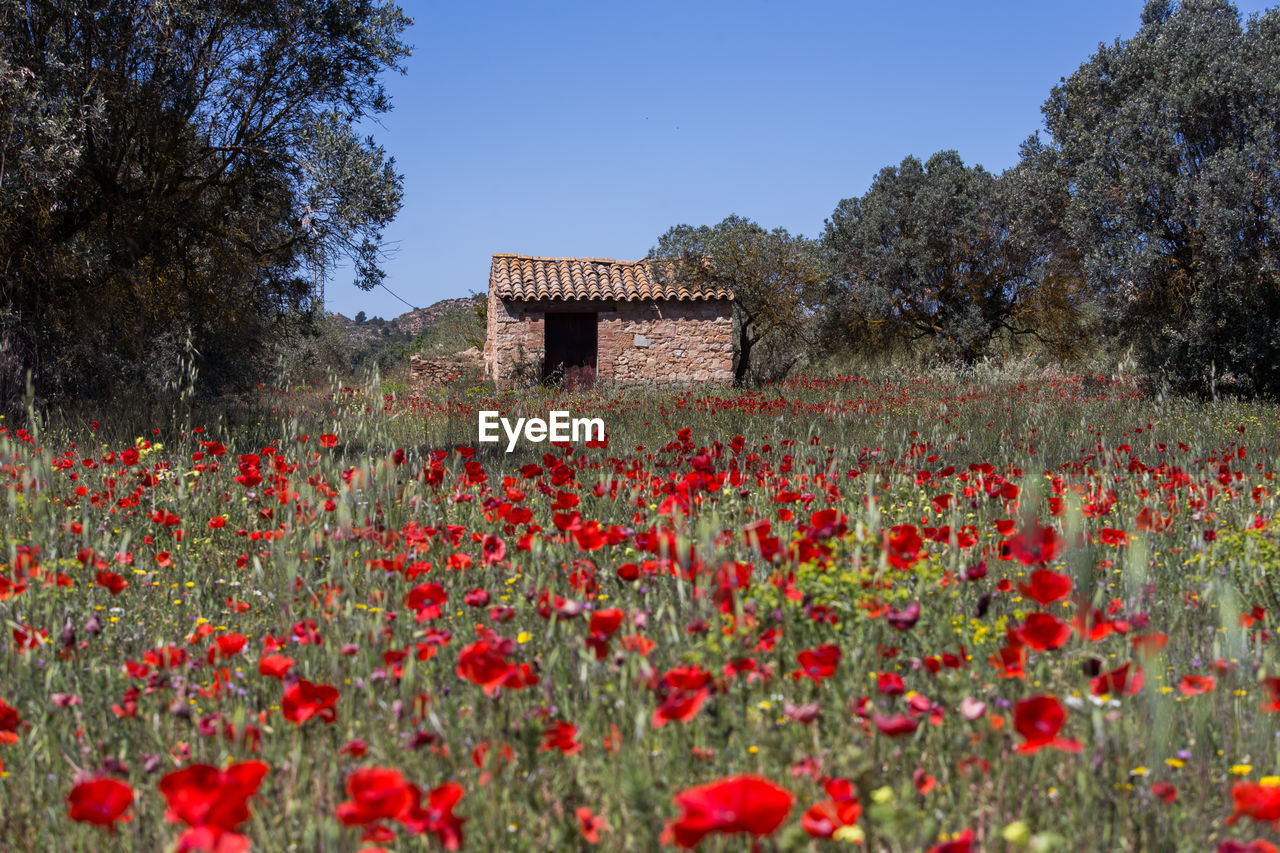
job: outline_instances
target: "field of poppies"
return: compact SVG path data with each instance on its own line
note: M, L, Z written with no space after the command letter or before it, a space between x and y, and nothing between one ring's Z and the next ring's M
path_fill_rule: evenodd
M271 392L257 420L178 411L152 422L110 413L0 420L0 850L277 851L636 849L958 851L1274 851L1280 810L1280 667L1275 659L1280 616L1279 408L1268 404L1170 399L1130 381L1043 374L1023 381L932 376L799 381L752 392L499 393L476 387L407 398L352 388ZM477 410L544 417L554 408L605 418L608 439L581 445L520 444L514 452L476 443Z

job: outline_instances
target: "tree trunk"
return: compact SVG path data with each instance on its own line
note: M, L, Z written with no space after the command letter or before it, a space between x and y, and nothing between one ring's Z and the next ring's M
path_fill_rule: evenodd
M755 341L750 337L748 324L744 323L739 333L739 355L734 375L734 386L743 387L746 383L746 379L750 366L750 356L752 347Z

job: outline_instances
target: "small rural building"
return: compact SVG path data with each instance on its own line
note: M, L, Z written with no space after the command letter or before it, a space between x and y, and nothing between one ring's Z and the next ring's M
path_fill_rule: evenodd
M649 258L634 262L596 258L546 258L496 253L492 258L488 292L485 373L499 384L560 377L571 387L590 385L597 379L626 384L729 383L733 378L732 291L722 286L693 286L666 284L655 278Z

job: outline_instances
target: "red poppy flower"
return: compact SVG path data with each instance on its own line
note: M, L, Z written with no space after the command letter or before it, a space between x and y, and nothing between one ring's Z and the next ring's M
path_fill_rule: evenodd
M1004 645L989 657L989 662L999 670L1000 678L1025 678L1024 667L1028 656L1025 647L1022 643Z
M1179 690L1185 695L1199 695L1209 693L1215 689L1216 681L1212 676L1189 675L1184 675L1179 684Z
M1039 569L1031 573L1029 584L1019 584L1019 589L1022 594L1044 606L1066 598L1073 588L1073 582L1069 576L1046 569Z
M168 774L161 780L158 786L167 803L166 820L184 823L190 828L178 839L179 850L232 851L238 852L249 850L249 840L235 832L250 816L247 799L255 794L269 769L264 762L251 761L232 765L224 771L206 764L193 764Z
M317 717L327 723L332 724L336 719L336 710L334 706L339 696L339 691L333 686L317 684L302 679L286 688L281 703L281 709L285 719L297 725L301 725L313 717Z
M594 611L590 617L589 630L592 634L600 634L607 637L617 632L621 627L624 617L624 611L616 608Z
M1045 695L1019 701L1014 707L1014 728L1024 739L1024 743L1018 745L1017 751L1021 753L1033 753L1043 748L1048 747L1070 752L1079 752L1082 748L1078 741L1059 738L1058 734L1064 724L1066 713L1055 696Z
M130 585L121 574L104 570L98 570L95 576L95 580L98 585L107 589L113 596L117 595Z
M1016 629L1016 637L1029 647L1038 651L1044 651L1058 648L1065 644L1071 635L1071 630L1067 623L1048 613L1036 612L1028 615L1021 626Z
M47 630L31 628L25 626L12 629L12 635L16 648L21 654L30 650L39 648L42 643L47 642Z
M884 716L877 714L872 714L872 723L884 734L890 737L897 737L911 735L917 730L919 724L916 719L906 714L897 714L889 716Z
M1217 853L1280 853L1280 849L1268 841L1260 839L1247 843L1228 838L1217 847Z
M690 689L672 688L664 700L660 702L654 711L651 723L654 728L660 728L670 722L686 722L695 716L711 693L708 688Z
M348 755L355 759L359 759L367 753L368 749L367 743L364 740L356 738L348 741L339 749L339 754Z
M899 674L892 672L882 672L877 677L877 686L878 690L882 695L893 696L903 695L905 692L905 682Z
M488 564L499 562L505 558L506 554L506 546L504 541L499 537L491 534L487 534L483 537L482 544L483 563Z
M1158 632L1131 637L1131 644L1140 655L1147 658L1155 656L1158 652L1164 648L1168 641L1167 635Z
M229 658L241 651L247 643L247 638L242 634L232 632L216 636L215 641L218 653L223 659Z
M406 608L416 611L416 617L419 622L437 618L441 615L443 607L447 601L448 596L442 585L435 583L424 583L413 588L405 595L404 602Z
M1171 804L1175 802L1177 798L1177 790L1175 786L1167 782L1162 781L1158 781L1152 784L1151 789L1153 795L1165 802Z
M1104 544L1119 546L1127 544L1127 535L1125 531L1113 528L1103 527L1098 532L1098 540Z
M1090 687L1092 695L1097 696L1105 694L1136 695L1141 689L1145 681L1145 676L1140 666L1127 663L1100 675L1092 680Z
M432 833L447 851L458 850L463 842L462 827L466 819L453 814L453 809L464 795L464 789L457 782L449 782L428 791L426 804L421 803L421 794L415 785L412 789L413 801L410 807L400 820L411 834Z
M765 778L753 775L736 775L682 791L675 795L674 802L681 810L680 816L667 824L664 834L682 848L693 849L710 833L734 834L744 832L757 837L769 836L783 823L791 809L794 799L792 794Z
M334 434L322 434L320 437L320 442L323 448L334 448L337 444L337 436Z
M1232 790L1234 810L1231 816L1225 821L1229 824L1234 824L1243 815L1260 822L1269 822L1280 821L1280 786L1265 785L1253 782L1241 781L1235 783Z
M144 662L158 668L174 668L179 667L186 663L188 659L187 652L183 649L172 645L168 645L144 653L143 658Z
M67 797L68 813L72 820L89 823L110 828L114 831L114 825L117 821L126 822L131 820L131 815L124 815L134 801L133 789L127 784L118 780L105 778L89 781L81 782L73 787Z
M923 556L920 551L924 543L915 526L908 524L894 526L890 531L886 541L886 552L889 564L895 569L908 570Z
M1051 527L1042 527L1037 523L1033 522L1006 542L1008 553L1024 565L1040 564L1044 565L1052 561L1061 553L1063 541L1060 535Z
M1163 516L1153 513L1150 507L1143 506L1137 515L1135 521L1138 530L1143 531L1149 531L1162 532L1168 529L1172 523L1172 517L1168 516Z
M797 660L800 666L799 675L811 678L818 683L833 676L842 657L842 653L839 647L833 644L825 644L814 648L802 651L797 654Z
M541 747L542 751L560 751L566 755L573 755L582 750L582 744L577 741L578 727L566 721L560 720L551 723L544 729Z
M464 647L461 651L456 667L457 675L482 687L486 695L492 696L517 669L492 642L481 640Z
M258 668L259 674L271 678L282 679L294 665L295 661L289 657L272 653L260 659Z
M608 823L603 817L594 815L590 809L584 806L576 809L575 814L579 821L579 826L584 840L591 844L597 844L601 841L600 832L608 832L610 828Z
M396 819L412 805L413 798L409 783L398 770L379 767L357 769L346 780L346 790L351 799L338 805L335 811L337 817L345 826L366 825L381 820Z
M972 848L973 835L971 830L965 830L949 841L941 843L929 849L928 853L970 853Z
M0 733L16 733L17 729L21 722L21 717L17 710L8 704L2 699L0 699Z
M816 802L802 816L802 827L811 838L831 838L837 830L845 826L852 826L856 824L862 812L862 807L856 799L842 802L832 799Z
M1265 678L1260 682L1260 686L1267 695L1260 706L1262 711L1270 713L1280 712L1280 677L1272 677ZM0 701L0 707L4 703Z
M573 536L581 550L588 551L598 550L608 541L605 529L597 521L591 520L571 531Z
M1100 642L1112 633L1118 631L1123 632L1128 630L1128 623L1121 621L1112 621L1104 611L1095 608L1087 602L1083 602L1078 608L1076 613L1071 622L1072 627L1084 638L1092 642Z

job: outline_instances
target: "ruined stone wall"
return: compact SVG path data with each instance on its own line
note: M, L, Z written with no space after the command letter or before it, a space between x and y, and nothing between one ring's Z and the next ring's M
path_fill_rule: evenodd
M556 301L554 308L569 311L598 311L597 378L622 384L680 384L709 383L726 384L732 381L733 345L731 303L727 300L702 301L618 302L605 303ZM540 367L544 352L544 314L536 303L524 303L499 299L491 291L488 308L488 332L485 349L486 374L501 384L511 384L522 364L529 372Z
M417 354L411 355L409 380L412 390L418 391L447 384L469 374L473 375L480 365L481 354L475 347L451 355L425 358Z

